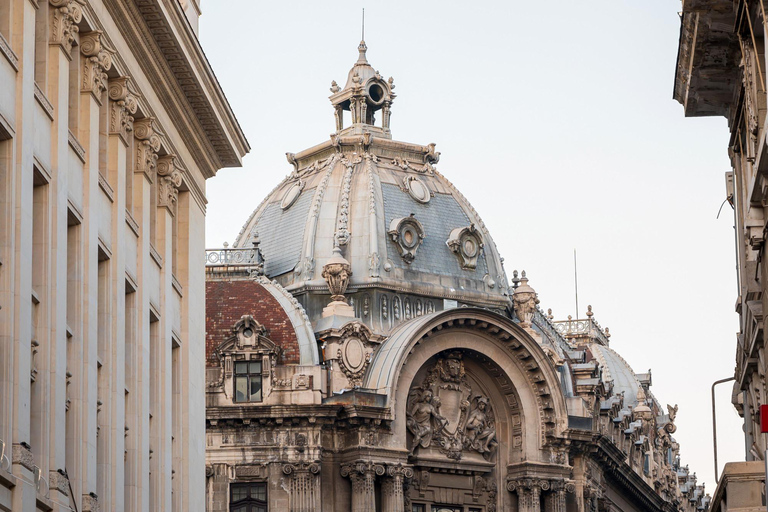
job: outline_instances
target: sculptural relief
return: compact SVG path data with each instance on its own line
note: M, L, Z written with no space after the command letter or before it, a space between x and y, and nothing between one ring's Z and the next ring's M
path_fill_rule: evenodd
M421 455L422 451L434 448L449 458L455 460L461 460L465 452L476 452L489 461L494 459L498 444L496 437L495 417L487 397L472 394L472 388L466 376L461 352L454 352L438 360L421 383L410 391L406 412L406 426L413 436L411 455Z

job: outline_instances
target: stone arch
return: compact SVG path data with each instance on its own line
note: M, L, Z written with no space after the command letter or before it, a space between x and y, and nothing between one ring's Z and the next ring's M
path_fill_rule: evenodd
M521 447L525 460L543 462L544 450L549 438L559 435L567 426L567 410L557 374L548 357L536 341L525 331L510 320L487 310L475 308L457 308L421 317L397 327L375 354L362 386L387 395L387 403L394 417L393 433L395 438L405 439L406 427L404 414L409 390L417 374L431 358L447 350L465 350L482 355L490 362L486 370L494 372L500 396L516 396L527 426Z

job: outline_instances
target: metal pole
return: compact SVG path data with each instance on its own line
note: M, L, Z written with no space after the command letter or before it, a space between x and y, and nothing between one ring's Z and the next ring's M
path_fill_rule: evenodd
M712 411L713 435L714 457L714 472L716 483L716 485L719 481L718 473L717 452L717 443L716 426L715 403L715 386L719 384L735 380L735 377L731 377L729 378L723 379L713 382L711 389Z

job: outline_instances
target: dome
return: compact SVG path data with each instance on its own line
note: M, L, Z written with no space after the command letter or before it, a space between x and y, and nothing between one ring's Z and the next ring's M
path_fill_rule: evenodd
M443 309L443 299L464 304L503 309L509 305L507 280L498 251L485 225L471 204L435 167L440 155L433 144L421 145L392 140L389 129L389 112L393 99L394 79L385 80L367 63L363 41L359 47L360 57L350 72L345 89L333 85L331 100L336 112L337 131L325 142L296 154L286 154L295 169L264 200L248 219L235 243L235 247L249 247L252 234L258 233L265 261L264 272L298 297L308 294L329 294L321 272L336 246L351 265L352 273L347 294L354 300L355 291L376 289L436 299L419 307L422 313ZM352 125L344 128L341 112L352 111ZM301 300L313 320L315 309L304 296ZM383 113L377 126L374 113L379 111Z

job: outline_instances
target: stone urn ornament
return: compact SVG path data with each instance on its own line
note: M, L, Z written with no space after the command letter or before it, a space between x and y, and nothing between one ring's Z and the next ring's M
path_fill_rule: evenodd
M334 302L341 302L346 304L345 292L349 283L349 280L352 274L350 263L342 256L340 248L336 246L333 251L332 257L328 261L323 267L322 276L326 281L331 294L331 300Z
M528 279L525 271L521 271L520 284L515 290L512 297L514 309L520 321L519 326L525 329L531 328L531 322L537 306L540 302L534 289L528 285Z

